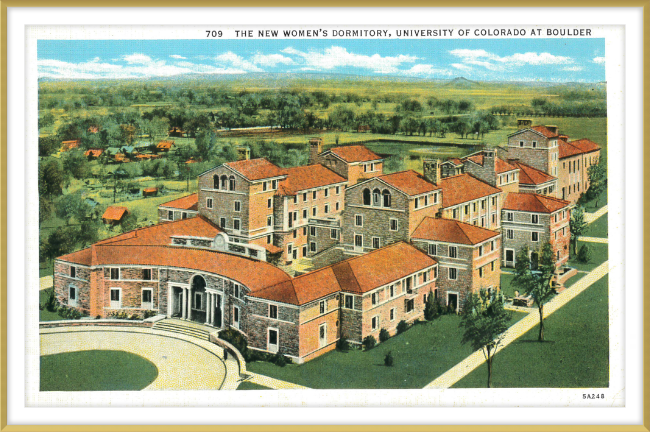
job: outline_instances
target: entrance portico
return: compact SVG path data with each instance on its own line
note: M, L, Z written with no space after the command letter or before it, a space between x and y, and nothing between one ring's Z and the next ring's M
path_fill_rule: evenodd
M206 286L205 279L199 275L192 276L191 284L173 283L168 284L168 305L167 316L200 323L221 328L223 325L223 292L215 290Z

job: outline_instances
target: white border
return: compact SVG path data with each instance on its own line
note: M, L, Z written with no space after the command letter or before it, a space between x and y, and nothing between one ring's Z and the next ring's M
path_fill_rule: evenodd
M549 423L562 424L640 424L642 420L641 402L642 350L642 237L637 234L642 231L642 154L642 8L482 9L373 9L371 15L363 8L344 9L203 9L146 9L8 8L8 98L8 224L9 228L8 283L8 365L9 371L8 424L111 424L118 418L122 424L199 424L246 422L260 424L294 424L313 423L323 419L340 424L458 423L487 424ZM625 192L622 182L610 185L610 209L626 209L625 213L610 211L610 243L611 281L626 281L627 298L623 297L623 288L611 283L612 303L617 302L621 307L610 312L612 334L623 334L622 316L630 324L625 339L625 376L630 377L620 388L625 388L625 408L601 408L489 409L464 408L462 415L454 408L439 408L433 416L428 410L382 409L398 402L405 406L448 405L452 400L498 401L517 406L535 406L540 400L540 392L528 390L451 390L436 392L416 390L400 391L281 391L252 396L250 392L211 393L197 392L79 393L76 398L64 393L56 393L62 406L74 401L89 407L102 405L108 398L123 406L173 405L179 396L189 406L243 405L252 399L267 406L321 406L329 401L339 406L375 407L362 411L331 408L326 416L312 408L273 410L247 407L245 412L231 408L192 409L141 408L136 411L115 407L109 410L93 408L26 408L25 368L38 369L38 343L25 345L25 327L19 324L24 321L32 327L38 318L38 309L31 308L24 314L26 297L33 305L38 285L37 274L24 274L25 265L37 267L38 222L36 218L36 163L36 145L23 145L26 127L30 134L27 142L34 143L35 117L25 118L25 95L34 96L35 87L27 88L25 78L35 83L34 68L25 69L26 63L33 64L35 52L33 43L25 45L26 25L98 25L102 27L62 29L71 36L78 30L94 33L98 38L124 36L124 28L105 26L107 22L139 25L150 22L159 25L195 25L199 19L213 27L223 22L231 26L276 23L304 25L304 12L314 25L390 23L394 24L432 23L490 25L497 23L574 25L600 23L625 25L626 45L622 39L607 42L607 79L610 91L608 101L610 181L623 178L631 188ZM553 399L556 406L566 406L575 402L585 390L543 390L544 398ZM612 339L610 348L621 355L611 362L622 366L623 359L619 341ZM154 26L131 31L133 38L147 38ZM612 235L626 224L631 233L624 248L624 235ZM165 38L179 38L178 28L165 27ZM624 88L632 89L625 96L626 125L621 108ZM617 74L626 63L625 80ZM612 405L617 395L608 394L607 402ZM624 250L626 258L627 273L623 267ZM20 291L20 286L25 286L25 296ZM21 228L26 225L26 238Z

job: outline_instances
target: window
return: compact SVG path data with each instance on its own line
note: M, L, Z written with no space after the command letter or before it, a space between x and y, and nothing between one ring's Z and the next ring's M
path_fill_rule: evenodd
M267 237L267 244L271 244L272 242L272 237L273 236L269 235Z
M316 236L316 227L314 226L309 227L310 229L310 235L312 236Z
M267 208L271 209L272 207L272 199L270 198L268 199L267 200Z
M184 212L182 214L182 219L187 219L187 214L188 213Z
M278 309L277 305L269 305L268 316L272 319L277 319L278 315Z
M559 212L558 214L557 212L554 216L554 220L557 224L558 220Z
M69 287L69 292L68 305L71 306L76 307L77 305L77 292L76 287L72 286Z
M292 235L294 239L297 238L297 230L293 230Z
M482 200L481 203L481 209L483 210L485 209L486 201L488 200Z
M532 232L531 234L531 238L533 242L537 242L539 239L539 233L537 232Z
M398 220L396 219L390 219L390 231L397 231L398 229Z
M493 213L492 216L492 223L495 224L496 224L497 220L496 222L496 213Z
M222 175L220 179L221 179L221 185L220 189L227 190L227 187L228 179L226 175Z
M226 218L222 218L224 217L220 218L220 224L221 228L226 228Z
M472 211L475 212L476 212L477 206L476 207L476 202L472 203Z
M324 209L324 213L327 214L328 214L330 209L329 205L325 205Z
M455 219L458 217L458 211L457 209L453 209L452 212L452 218Z
M213 207L213 199L211 198L207 198L206 202L206 206L208 209L212 209Z
M438 275L438 271L437 267L434 267L433 272L434 270L434 279L437 279Z
M328 197L329 195L329 189L327 188L325 189L324 190L324 197Z
M340 193L340 186L336 186L336 194L339 195Z
M428 206L428 195L424 197L424 205L425 207Z
M426 271L422 273L422 283L425 283L429 281L429 273L430 272Z
M267 188L268 182L263 182L263 191L267 191Z
M330 236L331 239L337 239L338 237L338 233L336 229L331 229Z
M361 215L355 215L355 226L363 227L363 216Z
M435 193L433 195L433 200L434 204L437 204L438 200L438 195L439 194Z
M142 279L145 280L152 280L152 273L151 269L143 269Z
M295 195L293 198L293 203L296 204L298 203L298 195Z
M364 172L367 172L368 170L368 165L364 164L363 169L364 167Z
M514 239L514 231L510 229L509 229L507 230L506 231L506 235L507 239Z
M506 212L506 220L509 221L513 221L513 218L514 216L512 212Z
M429 255L436 255L437 253L437 245L435 244L429 244L428 247L428 251Z
M213 178L213 189L219 189L219 177L218 175L214 175Z
M110 279L113 280L119 280L120 278L120 269L118 268L111 268L110 271Z
M449 249L449 257L452 258L457 258L457 247L455 246L450 246Z
M233 308L233 326L238 329L239 327L239 307L235 306ZM277 341L277 330L276 332L276 343Z
M391 309L390 310L390 321L394 321L395 317L395 308Z
M316 242L310 242L310 252L316 253L315 252L317 251Z
M394 297L394 285L391 285L389 288L389 294L391 298Z
M324 347L327 343L326 332L327 324L321 324L319 327L319 347Z
M372 305L376 305L378 300L378 294L376 293L372 293L371 298L372 301Z
M353 309L353 296L349 295L345 295L345 302L344 307L348 309Z
M302 214L302 218L305 219L308 217L308 213L307 209L303 209Z
M493 272L495 269L495 261L493 261L489 264L491 264L491 271Z
M273 217L274 216L270 215L268 216L267 217L267 226L272 226L273 224Z
M302 248L302 256L305 257L306 257L308 252L307 247L305 244Z
M378 329L379 325L379 318L380 317L376 316L372 318L372 330L374 330Z
M321 314L325 313L326 311L326 301L320 301L319 307L320 313Z
M419 208L419 198L415 198L414 201L414 208L417 209Z
M169 210L171 211L168 211L168 215L167 219L171 221L175 220L174 219L174 215L173 211Z
M385 189L382 191L383 203L383 207L387 207L387 208L391 207L392 203L391 202L391 195L389 190Z
M317 216L317 207L313 207L312 210L312 216L315 217Z
M229 190L234 191L235 189L236 184L235 183L235 178L234 176L230 176L229 179Z
M478 250L479 254L479 256L482 256L483 254L483 246L481 246L483 245L479 246Z
M371 193L369 189L367 188L365 189L364 189L362 194L363 196L363 205L367 205L367 206L371 205Z
M121 307L121 289L119 288L111 288L110 291L110 307L116 309L122 308Z
M70 276L71 278L75 278L76 276L76 268L75 266L71 266L70 269Z
M465 215L468 215L469 214L469 210L470 206L469 205L465 205Z
M234 297L239 298L240 296L240 286L238 284L234 284Z
M272 189L277 189L278 185L278 180L273 180L272 183Z
M241 223L240 219L234 218L233 219L233 229L236 230L240 230L241 228Z
M531 216L531 222L534 224L538 224L539 222L539 215L534 214L532 215Z
M497 199L496 197L492 197L492 206L496 206L496 199Z
M335 207L335 208L337 212L340 208L340 203L338 202L336 202Z
M194 309L201 310L202 310L202 293L200 292L196 292L194 298Z
M380 238L378 237L372 237L372 246L375 250L376 249L380 248Z
M479 277L482 278L484 274L483 267L481 267L477 270L479 270Z
M495 242L493 239L491 242L491 249L489 250L494 251L495 249Z
M303 198L303 202L306 202L307 200L307 193L304 193L302 194Z
M448 268L448 278L451 280L456 280L457 278L457 269L455 268Z
M524 141L520 141L519 143L519 147L524 147Z
M380 198L381 195L379 189L374 189L372 195L372 204L375 206L380 206L381 203Z
M536 141L532 141L532 146L533 148L537 148L537 143Z
M412 299L406 301L406 312L408 313L413 311L414 309L414 300Z
M313 200L316 200L317 198L317 191L313 191L312 196Z

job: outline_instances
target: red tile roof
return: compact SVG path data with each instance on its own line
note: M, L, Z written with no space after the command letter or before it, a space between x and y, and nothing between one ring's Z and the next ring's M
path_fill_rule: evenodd
M450 162L454 164L455 166L462 165L463 163L461 159L457 158L450 158L446 160L448 161L442 162L445 163Z
M559 140L558 144L559 150L559 158L561 159L574 156L582 153L579 148L563 140Z
M284 170L284 173L287 174L287 178L281 181L278 193L280 195L295 195L297 192L318 187L344 182L347 180L319 163L312 165L295 167Z
M538 213L551 213L564 208L571 204L567 201L547 196L537 194L525 193L509 193L507 196L502 209L508 210L533 212Z
M428 181L420 174L412 170L408 170L376 177L410 196L414 196L440 189L440 187Z
M550 130L545 126L537 125L539 126L533 126L531 129L536 131L542 133L545 137L550 138L558 137L558 134L553 132Z
M570 142L570 144L578 148L583 152L581 153L587 153L591 152L598 151L602 148L599 145L588 139L578 139L580 140L575 140Z
M334 147L329 150L330 151L345 161L350 163L359 162L364 162L378 160L383 159L375 153L370 150L364 145L351 145L347 146Z
M413 233L411 237L414 239L420 239L460 244L474 245L482 242L499 235L499 232L476 226L451 219L446 219L426 217L420 224Z
M78 147L80 144L80 140L76 139L78 140L74 140L62 141L60 151L64 152Z
M128 213L128 209L126 207L118 206L109 206L104 213L102 217L104 219L119 221L123 218L126 213Z
M385 247L360 256L351 258L278 284L255 292L252 296L280 302L302 305L339 291L361 294L395 281L409 275L425 269L437 263L437 261L414 247L404 242L398 242Z
M174 141L170 141L164 140L166 141L160 141L157 145L156 147L159 149L165 149L169 150L175 143Z
M495 172L498 174L504 173L510 171L516 170L517 168L505 161L497 157L495 159ZM475 154L464 159L469 160L479 165L483 166L485 158L484 154Z
M61 256L56 259L86 266L92 266L92 251L91 247L85 249Z
M519 183L527 185L537 185L549 182L556 179L556 178L542 171L520 162L516 160L509 160L508 162L520 169L519 176Z
M225 165L236 171L251 181L274 177L283 176L284 172L281 168L263 158L257 158L259 159L244 160L226 163Z
M185 210L198 210L198 193L193 194L189 195L167 202L160 204L160 207L166 207Z
M102 149L89 149L83 154L87 157L91 156L92 157L98 157L105 151Z
M442 189L442 206L446 208L501 192L501 189L496 188L468 174L462 174L441 179L440 185Z

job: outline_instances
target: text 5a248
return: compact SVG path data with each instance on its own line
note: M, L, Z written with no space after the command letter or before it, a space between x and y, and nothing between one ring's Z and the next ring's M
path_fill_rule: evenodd
M219 38L223 36L223 32L220 30L206 30L206 37L211 38L209 37L215 38L219 37Z
M604 394L583 394L583 399L604 399Z

